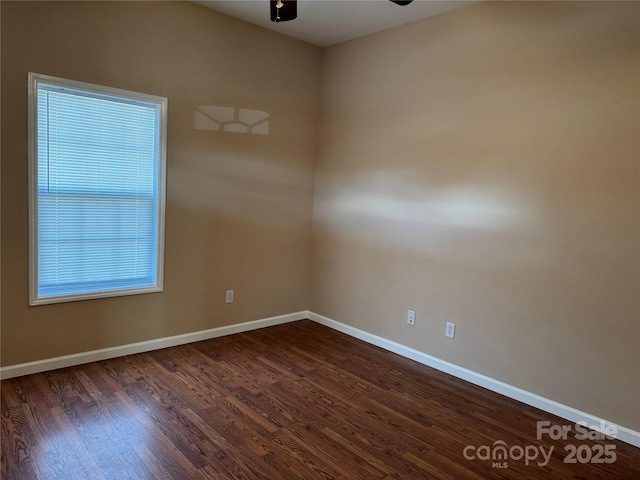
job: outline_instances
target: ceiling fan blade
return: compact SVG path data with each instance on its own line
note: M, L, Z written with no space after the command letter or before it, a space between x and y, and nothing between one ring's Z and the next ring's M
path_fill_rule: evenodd
M276 22L280 22L289 21L297 18L297 0L280 0L281 6L279 9L277 6L279 2L276 0L270 0L270 5L271 21Z
M403 6L405 6L411 3L414 0L389 0L396 4Z

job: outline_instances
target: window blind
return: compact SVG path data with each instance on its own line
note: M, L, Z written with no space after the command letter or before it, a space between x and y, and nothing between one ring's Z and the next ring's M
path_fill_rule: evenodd
M64 86L39 82L37 90L37 298L54 297L155 286L157 281L159 193L158 186L160 127L160 104Z

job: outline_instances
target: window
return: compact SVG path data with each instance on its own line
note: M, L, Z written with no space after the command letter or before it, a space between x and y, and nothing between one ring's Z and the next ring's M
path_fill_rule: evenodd
M29 73L30 305L162 291L163 268L166 118L167 102L165 98Z

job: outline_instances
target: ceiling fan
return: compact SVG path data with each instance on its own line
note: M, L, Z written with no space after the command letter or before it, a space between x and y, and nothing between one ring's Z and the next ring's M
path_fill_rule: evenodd
M270 5L271 21L276 22L280 22L289 21L297 18L297 0L270 0ZM398 5L404 6L409 4L414 0L389 0Z

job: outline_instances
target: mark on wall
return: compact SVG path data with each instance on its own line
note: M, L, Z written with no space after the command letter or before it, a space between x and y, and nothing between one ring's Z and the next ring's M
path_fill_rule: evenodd
M269 113L258 110L218 106L199 106L195 112L194 119L194 126L195 130L221 131L235 133L249 133L263 135L269 135Z

